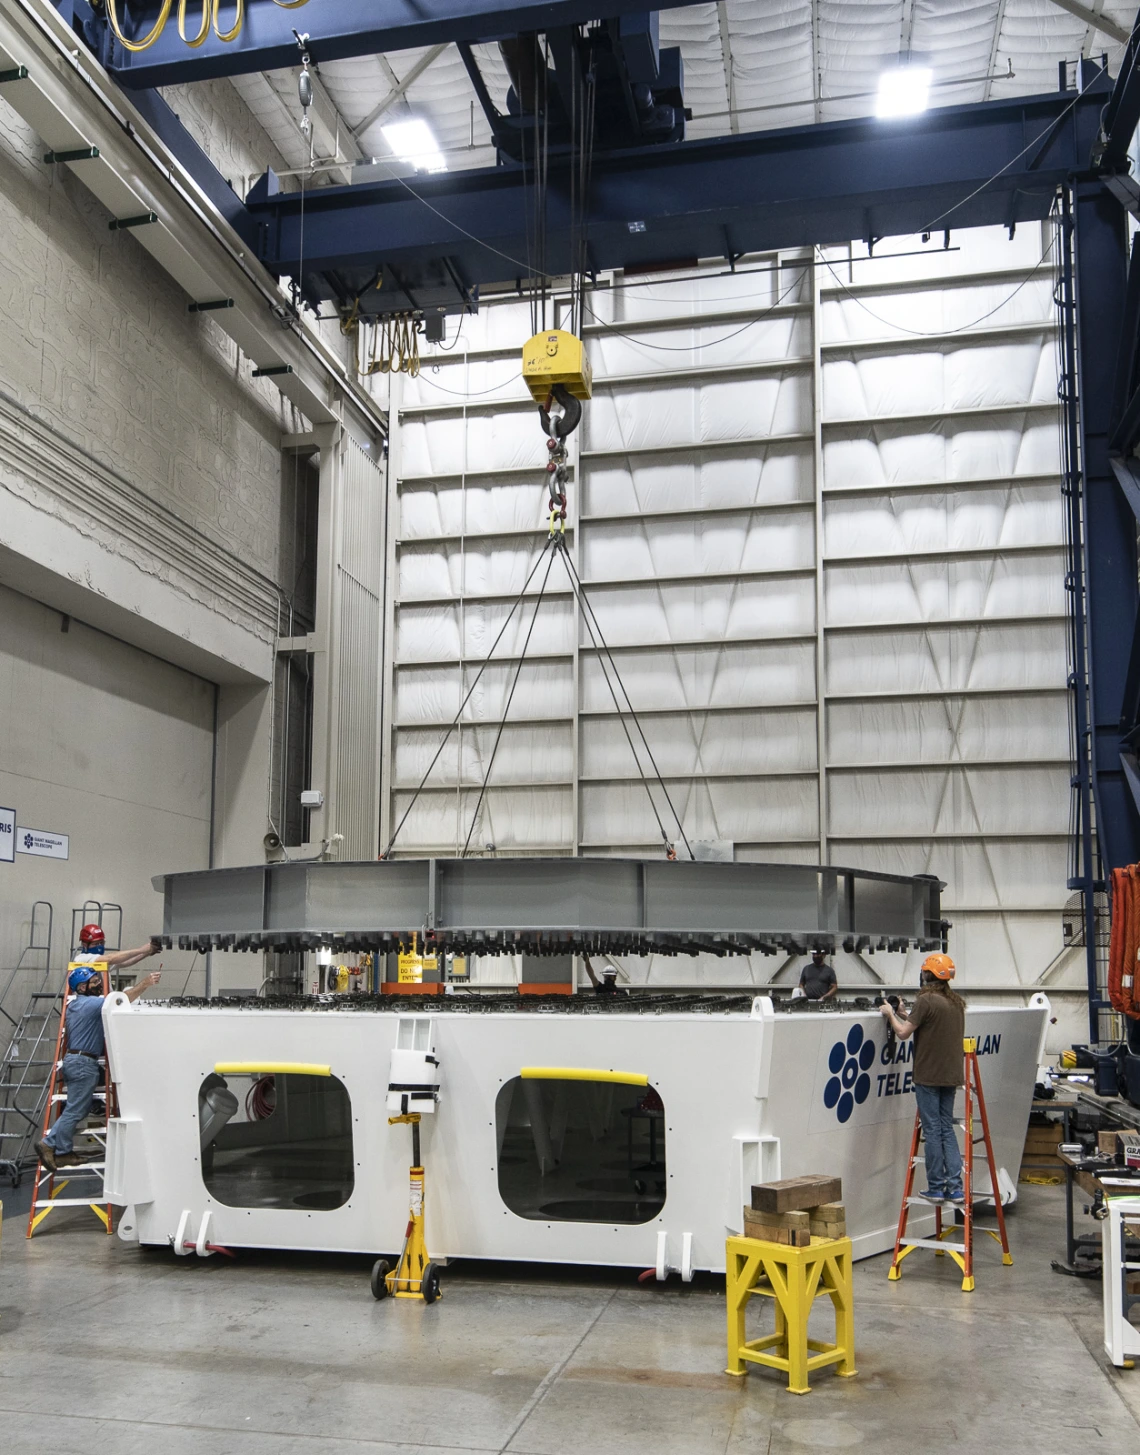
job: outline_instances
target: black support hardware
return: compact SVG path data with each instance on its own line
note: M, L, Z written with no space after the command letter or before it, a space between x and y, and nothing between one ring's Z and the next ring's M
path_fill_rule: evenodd
M234 307L234 300L230 298L198 302L191 302L188 306L188 311L192 313L228 309Z
M261 368L255 368L252 372L252 377L270 377L293 374L293 366L285 364L286 365L278 365Z
M158 222L157 214L153 212L148 212L144 214L123 219L113 219L108 226L111 231L128 229Z
M29 73L25 66L20 65L13 68L0 71L0 84L18 81L27 78Z
M59 151L50 151L45 154L43 159L46 164L65 163L83 160L99 159L100 153L98 147L94 146Z

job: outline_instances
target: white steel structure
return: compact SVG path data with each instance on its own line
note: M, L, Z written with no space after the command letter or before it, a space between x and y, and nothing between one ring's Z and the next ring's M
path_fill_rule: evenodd
M469 1257L679 1269L724 1270L724 1236L741 1231L741 1210L754 1182L815 1171L841 1175L856 1257L869 1256L892 1246L914 1113L905 1042L890 1060L882 1019L875 1011L778 1013L765 997L732 1009L641 1012L632 1006L495 1010L484 1003L405 1014L350 1004L290 1009L133 1004L116 994L104 1004L104 1026L121 1109L108 1137L108 1197L126 1207L120 1235L185 1254L214 1245L364 1252L398 1252L407 1220L408 1128L389 1125L389 1083L407 1077L411 1051L427 1056L440 1101L420 1127L427 1178L427 1241L433 1259ZM1030 1007L969 1011L966 1032L977 1038L998 1166L1016 1175L1049 1006L1039 995Z

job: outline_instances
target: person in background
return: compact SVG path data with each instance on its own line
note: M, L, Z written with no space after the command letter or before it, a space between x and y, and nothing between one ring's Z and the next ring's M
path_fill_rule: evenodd
M948 986L956 971L950 956L936 952L925 959L920 970L920 990L911 1009L903 1016L886 1003L879 1007L900 1041L915 1036L913 1082L923 1133L927 1191L918 1195L930 1202L964 1204L961 1156L954 1123L954 1106L957 1089L964 1085L964 1054L963 1050L965 1001Z
M161 943L153 939L133 950L106 952L102 928L95 924L84 925L79 938L84 947L68 977L68 987L74 994L65 1016L65 1053L60 1066L67 1089L67 1101L55 1124L34 1147L42 1165L53 1171L80 1161L73 1152L74 1131L89 1112L97 1089L104 1078L99 1063L104 1054L102 977L91 965L104 962L110 970L128 968L157 952ZM159 972L153 972L123 992L131 1002L160 980Z
M617 970L611 966L607 966L603 969L601 979L597 975L594 970L589 956L583 956L585 969L596 994L603 996L625 995L626 991L619 989L617 982Z
M803 992L804 998L811 1000L824 1000L836 996L838 988L836 975L833 966L828 963L826 952L816 949L812 955L811 962L803 968L799 982L799 987Z

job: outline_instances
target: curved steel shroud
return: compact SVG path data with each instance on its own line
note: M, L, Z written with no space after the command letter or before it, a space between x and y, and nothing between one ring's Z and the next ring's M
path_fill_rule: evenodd
M396 950L417 934L436 951L485 955L589 953L719 955L802 952L812 948L938 949L944 945L948 924L940 914L941 881L932 876L894 876L826 866L563 857L559 858L419 859L367 862L288 863L157 876L153 883L164 892L163 936L166 946L202 950Z

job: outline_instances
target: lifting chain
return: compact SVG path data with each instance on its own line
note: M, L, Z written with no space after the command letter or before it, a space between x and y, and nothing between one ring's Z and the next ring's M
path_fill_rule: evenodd
M551 539L558 535L564 535L567 512L567 501L566 486L568 475L567 451L563 440L551 436L547 439L548 461L546 466L549 514L549 532Z
M567 513L567 500L566 487L569 473L567 439L582 419L582 403L561 384L554 384L545 402L539 406L540 423L547 436L548 461L546 466L549 514L549 532L551 539L559 535L564 536ZM562 414L555 413L553 408L556 403L561 406Z

